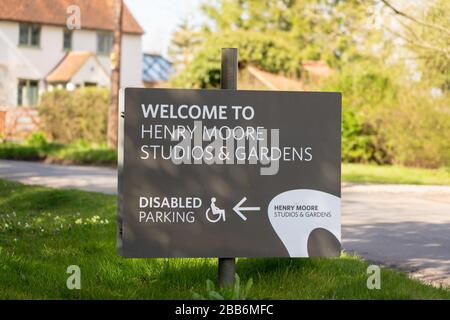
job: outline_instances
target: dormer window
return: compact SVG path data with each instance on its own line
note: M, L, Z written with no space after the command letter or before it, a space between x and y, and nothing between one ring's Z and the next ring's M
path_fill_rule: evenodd
M40 45L40 40L41 26L37 24L24 23L20 23L19 26L19 45L22 46L35 47L39 47Z

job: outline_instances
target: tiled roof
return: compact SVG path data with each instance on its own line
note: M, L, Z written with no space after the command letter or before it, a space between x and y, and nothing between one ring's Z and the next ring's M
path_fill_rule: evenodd
M247 71L266 87L272 90L291 90L295 91L300 90L305 90L305 84L304 79L294 79L286 77L280 74L274 74L264 70L258 68L254 66L248 66ZM302 62L302 67L309 77L313 79L319 79L329 77L334 71L329 67L325 61L318 61L306 60Z
M311 76L322 77L327 77L331 75L333 71L328 65L325 61L304 60L303 62L302 60L302 65L303 69L307 71Z
M144 54L143 61L143 81L148 82L156 82L167 81L174 72L172 65L170 62L160 55L156 54Z
M68 82L80 69L87 61L91 57L97 59L94 53L86 51L73 51L67 53L64 57L52 71L47 75L46 80L48 82ZM99 61L100 67L101 65Z
M257 68L253 66L248 66L247 68L250 74L252 75L270 90L280 90L293 91L304 90L304 86L301 81L288 78L282 75L270 73L270 72Z
M113 19L113 0L0 0L0 20L26 22L65 26L68 17L67 8L71 5L76 5L80 7L81 25L81 29L86 29L105 30L112 31L114 26ZM123 31L126 33L142 34L145 32L134 18L128 8L124 4L123 21Z

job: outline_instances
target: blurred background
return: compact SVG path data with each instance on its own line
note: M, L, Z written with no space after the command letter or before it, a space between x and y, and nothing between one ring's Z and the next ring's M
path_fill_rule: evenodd
M220 79L220 48L225 47L239 47L239 89L338 91L343 95L342 162L433 168L450 167L450 23L448 17L450 2L443 0L413 1L385 0L217 0L161 1L127 0L123 3L117 0L31 1L2 0L0 7L0 143L0 157L7 159L46 160L52 162L114 164L116 140L107 131L114 132L115 119L107 113L115 110L118 78L121 86L167 87L176 88L218 88ZM121 39L118 53L115 46L117 39ZM116 60L119 53L121 57L119 68ZM116 24L118 16L123 23ZM117 6L122 9L118 15Z

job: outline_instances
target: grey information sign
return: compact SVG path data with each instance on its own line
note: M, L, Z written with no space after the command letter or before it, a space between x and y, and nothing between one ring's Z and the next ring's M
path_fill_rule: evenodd
M218 90L196 90L127 88L121 94L121 119L119 141L119 250L124 257L289 257L336 256L340 254L341 225L340 220L341 95L337 93Z

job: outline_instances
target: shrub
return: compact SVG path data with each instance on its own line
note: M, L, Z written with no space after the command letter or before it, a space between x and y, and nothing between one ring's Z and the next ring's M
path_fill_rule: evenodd
M106 165L115 165L117 162L117 150L109 149L105 146L91 145L81 141L68 145L64 145L57 143L49 143L43 140L44 136L40 134L32 137L22 144L10 142L6 142L0 143L0 159L35 161L44 160L50 163L77 164Z
M57 143L49 143L42 132L34 133L27 139L22 143L18 143L6 141L0 143L0 159L19 160L30 161L34 161L45 160L49 153L57 152L59 150L64 146Z
M25 140L25 145L31 146L39 148L44 148L48 146L48 142L43 132L35 132L29 137Z
M351 66L335 72L334 76L319 84L320 90L341 92L343 109L342 118L342 160L345 162L361 162L365 163L372 162L380 164L390 163L392 159L387 150L384 136L380 133L376 115L381 110L385 108L389 108L396 103L398 88L392 79L392 75L376 64L360 63L355 63Z
M11 142L4 142L0 144L0 159L19 160L41 160L45 158L45 155L40 148L33 146L27 146Z
M100 165L115 165L117 162L117 154L116 150L105 148L107 147L91 147L93 146L82 147L75 145L70 145L50 155L48 161L55 163L83 164Z
M414 90L410 89L411 93L406 93L401 97L398 105L388 109L380 110L380 132L385 136L388 147L394 163L409 166L432 167L450 166L450 98L448 95L440 98L433 98L428 91L422 92L418 89Z
M39 112L43 124L43 128L48 135L50 139L65 143L70 143L82 139L92 143L100 143L106 140L107 118L109 95L108 90L103 88L81 88L73 91L57 90L45 93L42 97L39 107Z
M342 161L347 162L357 162L368 163L372 162L380 164L389 162L389 157L379 141L379 137L373 127L369 124L363 122L360 116L358 116L354 111L344 108L342 116L342 140L341 144L342 156Z

